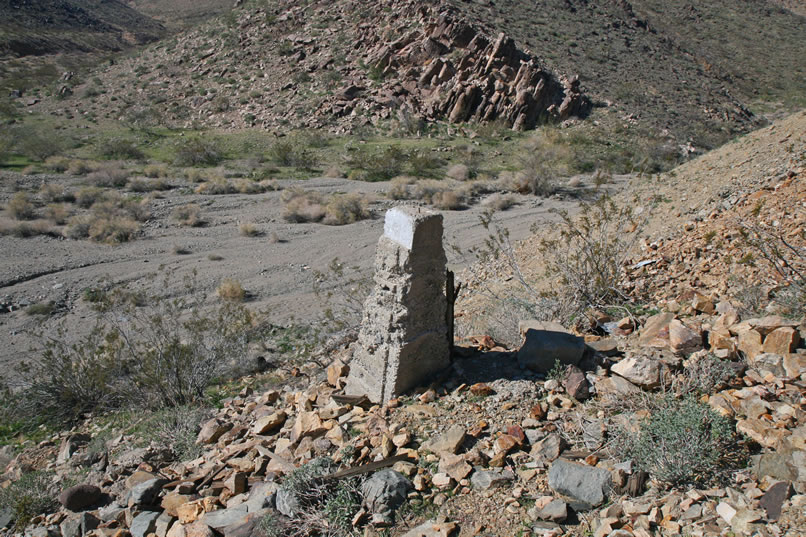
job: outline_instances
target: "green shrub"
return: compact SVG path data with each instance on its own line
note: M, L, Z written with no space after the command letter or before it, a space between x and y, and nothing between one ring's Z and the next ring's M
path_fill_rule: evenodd
M640 423L638 432L621 431L615 443L615 452L621 460L632 459L639 468L649 473L658 480L674 485L706 482L716 475L729 451L729 445L734 436L732 423L712 410L709 406L692 397L677 399L667 396L659 402L658 407L652 410L650 416Z
M275 142L269 149L269 158L278 165L283 166L296 167L304 169L310 169L313 164L313 157L306 147L304 141L294 138L287 138Z
M49 316L55 311L56 307L53 302L43 302L35 304L28 306L25 310L26 315L36 315Z
M197 166L214 166L223 160L223 156L213 141L199 137L192 137L177 143L175 150L175 156L174 161L175 165L180 166L192 167Z
M684 393L690 392L709 395L726 387L727 383L738 373L729 361L720 359L712 354L708 354L703 356L691 358L685 369L677 390Z
M389 180L401 174L406 166L408 155L399 147L394 144L383 149L372 151L362 147L354 151L348 158L347 164L351 170L349 174L350 179L373 182Z
M106 158L112 159L135 160L141 160L145 157L144 153L140 150L135 141L117 137L101 141L98 145L98 153Z
M15 531L21 532L35 516L54 512L60 507L56 499L56 495L52 485L53 475L42 471L23 473L20 478L4 489L0 488L0 509L8 509L13 515Z

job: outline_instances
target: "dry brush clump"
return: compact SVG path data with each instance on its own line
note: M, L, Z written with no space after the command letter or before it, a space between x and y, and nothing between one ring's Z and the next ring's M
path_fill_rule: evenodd
M20 220L30 220L36 217L36 208L30 195L26 192L20 191L13 196L8 203L6 208L9 214L14 218Z
M65 234L68 238L77 239L89 238L94 241L115 244L131 240L138 232L140 227L139 223L148 219L150 215L146 201L139 201L122 196L116 191L93 191L86 201L90 208L89 213L75 215L68 220ZM77 197L81 198L82 190Z
M198 227L203 226L205 222L201 216L201 208L199 205L191 203L176 207L172 212L172 218L177 221L180 225L190 227Z
M109 165L91 173L86 178L87 182L97 187L116 188L121 188L127 185L130 173L126 170L112 165Z
M286 221L299 223L306 222L321 222L327 225L345 225L369 218L373 215L369 209L369 200L365 195L358 193L336 194L325 196L318 192L297 188L286 190L283 194L282 198L285 203L285 208L283 217Z
M246 296L246 292L239 281L229 278L225 278L220 284L216 290L216 294L222 299L226 301L237 302L242 302Z
M397 200L415 200L422 201L441 210L456 210L464 208L469 204L474 195L476 187L472 183L458 184L454 181L438 180L419 180L410 176L402 176L394 178L387 194L389 198Z

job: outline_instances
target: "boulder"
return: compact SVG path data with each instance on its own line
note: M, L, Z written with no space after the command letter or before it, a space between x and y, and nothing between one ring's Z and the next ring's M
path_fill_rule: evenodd
M386 521L391 522L395 511L406 501L408 492L414 489L412 482L398 472L390 469L386 469L375 473L362 484L363 504L368 511L374 515L379 516Z
M762 349L763 353L784 354L793 353L800 342L800 334L795 328L789 327L780 327L769 333L764 339Z
M448 430L441 434L434 437L423 443L422 448L436 453L446 452L456 454L464 441L466 434L466 429L459 425L453 425Z
M471 483L474 488L482 490L486 490L503 486L514 479L514 475L510 470L500 471L486 470L488 471L476 471L471 478Z
M552 465L549 471L548 485L558 493L569 498L571 502L571 506L578 510L583 509L591 509L601 504L605 501L612 486L612 478L610 472L604 469L598 468L561 459L557 459Z
M87 484L81 484L69 488L63 491L59 497L59 502L67 509L73 511L80 511L92 506L101 500L102 494L101 489L96 486Z
M669 324L669 344L670 348L674 353L682 355L688 355L701 349L703 344L701 334L684 325L681 321L674 319Z
M615 373L634 384L646 388L653 388L659 385L660 381L660 362L644 356L631 356L623 359L611 367L611 371Z
M552 369L557 361L565 365L577 365L582 359L585 349L584 339L573 335L564 330L558 330L562 327L551 327L552 329L542 329L528 328L525 333L525 339L517 354L518 363L523 368L527 368L536 372L546 374Z
M159 478L154 478L139 484L132 488L129 494L128 504L130 507L135 506L150 506L155 505L158 496L167 480Z
M134 517L129 530L132 536L133 537L146 537L149 533L153 533L156 528L156 522L161 513L154 511L144 511Z

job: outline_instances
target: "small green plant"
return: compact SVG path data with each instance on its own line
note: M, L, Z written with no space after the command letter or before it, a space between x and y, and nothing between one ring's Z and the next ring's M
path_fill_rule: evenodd
M659 480L674 485L690 483L705 483L717 475L724 460L730 452L729 446L734 434L731 422L715 412L707 405L692 397L677 399L667 395L658 402L657 408L652 409L649 417L641 422L637 433L620 431L615 443L615 451L621 459L632 459L639 468L646 471Z
M556 359L551 369L547 375L547 379L551 380L555 380L561 383L566 377L566 365L562 363L559 359Z
M12 512L14 519L14 529L21 532L35 516L53 512L59 507L55 494L52 488L52 475L42 471L25 473L8 487L0 490L0 508L7 509Z
M48 316L52 314L56 309L56 305L52 302L41 302L27 307L25 311L27 315L33 315Z
M693 392L699 394L704 394L708 395L724 388L731 379L736 376L736 370L729 361L720 359L710 353L706 355L692 360L685 369L682 381L678 387L678 391L686 393Z

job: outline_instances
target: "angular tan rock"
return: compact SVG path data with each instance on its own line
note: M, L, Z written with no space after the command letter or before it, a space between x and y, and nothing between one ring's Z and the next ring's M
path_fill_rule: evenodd
M669 323L669 345L671 350L677 354L687 355L702 349L702 337L699 333L686 326L680 321L676 319Z
M295 443L305 437L317 437L326 433L328 429L326 428L324 423L316 412L302 412L298 415L290 434L290 442Z
M762 337L760 333L752 329L747 328L738 333L737 339L737 346L740 351L744 353L747 357L752 359L763 352Z
M784 354L793 353L800 342L800 334L796 329L789 327L780 327L769 333L764 339L762 349L763 353Z
M446 474L458 482L468 476L473 469L471 465L467 463L462 455L456 455L448 453L444 453L441 458L439 464L438 472Z
M798 378L806 374L806 355L802 354L785 354L783 357L783 367L788 378Z
M278 411L266 416L259 418L255 423L252 430L253 434L260 435L264 435L278 429L283 426L287 418L285 411Z
M164 511L170 515L176 517L178 516L178 508L194 500L197 497L187 494L180 494L172 492L164 496L160 504Z
M349 367L340 360L337 360L327 368L327 381L331 386L338 387L339 379L343 378L347 376L349 372Z
M216 418L212 418L206 422L201 428L196 440L196 444L210 444L214 443L223 435L233 427L233 423Z
M437 453L447 452L453 454L457 453L465 438L466 434L466 429L459 425L454 425L442 434L438 435L423 443L422 448Z
M785 429L778 429L761 419L746 419L737 421L736 428L737 432L742 433L764 447L776 449L785 438L792 433Z
M611 371L615 373L634 384L646 388L652 388L660 384L660 361L643 356L631 356L623 359L611 367Z
M676 316L672 313L660 313L649 318L639 332L638 344L642 346L659 347L666 347L668 343L669 332L668 331L669 324Z

